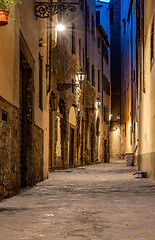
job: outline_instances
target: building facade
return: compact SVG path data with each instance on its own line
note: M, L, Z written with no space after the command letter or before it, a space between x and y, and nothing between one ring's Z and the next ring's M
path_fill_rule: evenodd
M1 114L0 125L0 154L1 158L0 165L0 194L4 196L8 196L19 189L19 186L32 185L39 181L47 178L48 174L48 150L47 146L48 140L48 133L47 129L48 123L48 98L46 95L46 82L42 80L45 78L45 71L41 70L46 61L46 50L39 48L39 41L42 37L46 42L46 35L43 29L46 28L46 21L40 23L35 20L34 11L34 2L29 0L30 1L23 1L23 3L15 8L12 7L11 11L16 19L16 24L10 17L8 26L0 27L0 49L1 53L0 60L0 110ZM29 28L32 24L34 28ZM28 11L30 15L26 15Z
M154 100L153 94L154 88L153 80L154 74L154 17L155 5L154 1L142 1L136 0L126 1L121 1L121 22L122 20L121 29L121 66L122 71L121 78L121 154L130 153L134 153L135 157L135 161L138 165L139 170L147 172L147 175L153 179L155 179L154 144L154 140L153 136L154 132L154 112L153 108Z
M101 26L96 26L96 0L78 1L72 7L76 7L76 11L66 11L55 13L48 18L44 18L44 14L32 0L23 0L22 4L12 7L11 11L16 18L16 22L9 20L9 24L0 28L0 48L1 52L0 59L0 109L1 113L0 126L0 154L1 158L0 167L0 196L9 196L15 193L23 186L31 186L38 182L47 178L49 171L65 168L100 162L109 162L109 136L108 131L109 127L110 95L110 73L108 51L109 44L107 36ZM61 32L57 31L57 23L60 22L65 25L65 31ZM64 5L71 1L64 1ZM53 4L59 4L56 0Z
M146 171L151 178L155 179L155 164L154 157L155 153L154 150L155 146L154 139L154 123L155 125L154 116L154 78L155 74L154 61L154 48L155 44L154 31L154 22L155 6L155 2L151 0L152 1L140 1L139 6L140 6L139 15L139 22L140 30L138 36L139 43L138 47L139 61L140 64L138 70L138 102L137 106L139 114L139 118L138 139L137 160L140 171Z

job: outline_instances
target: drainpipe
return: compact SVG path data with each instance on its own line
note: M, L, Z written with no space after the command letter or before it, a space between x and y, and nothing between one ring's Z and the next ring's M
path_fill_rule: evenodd
M85 71L87 75L87 62L88 64L87 57L87 4L86 0L84 0L85 4Z
M49 36L49 90L48 88L47 92L48 94L51 90L51 74L52 70L51 72L52 58L51 60L52 56L52 15L50 15L50 21L49 25L50 29ZM53 2L53 0L50 0L50 2Z
M84 0L84 5L85 21L85 71L86 75L88 74L87 71L87 63L88 65L87 56L87 2L88 1ZM86 110L85 115L85 164L87 164L87 138L88 122L88 113ZM85 91L85 101L86 101L87 94ZM84 111L85 109L85 103L84 104ZM85 82L85 86L86 88L86 84ZM86 80L87 82L87 79Z

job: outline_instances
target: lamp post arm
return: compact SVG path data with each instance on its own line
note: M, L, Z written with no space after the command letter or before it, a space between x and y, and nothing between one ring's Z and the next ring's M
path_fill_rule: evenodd
M76 11L76 7L73 5L76 5L80 3L81 2L72 2L68 3L60 2L59 3L55 2L35 2L35 13L36 19L39 18L50 18L48 17L53 16L59 13L62 13L66 11L67 10L72 11L70 12L74 12Z

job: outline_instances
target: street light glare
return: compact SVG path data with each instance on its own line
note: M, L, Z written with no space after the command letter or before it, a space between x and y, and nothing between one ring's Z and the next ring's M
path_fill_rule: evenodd
M57 26L57 30L60 31L64 31L65 30L65 26L63 24L59 23Z

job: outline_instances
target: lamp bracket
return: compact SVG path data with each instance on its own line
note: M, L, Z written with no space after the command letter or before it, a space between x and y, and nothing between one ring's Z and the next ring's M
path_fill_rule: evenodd
M73 89L73 86L78 86L78 84L70 83L57 83L57 87L58 91L64 91L72 87Z
M70 2L71 3L58 2L60 3L54 2L35 2L35 13L36 19L39 18L50 18L48 17L53 16L59 13L63 13L67 10L72 11L70 12L74 12L76 11L76 7L73 5L78 4L80 3L76 3Z

